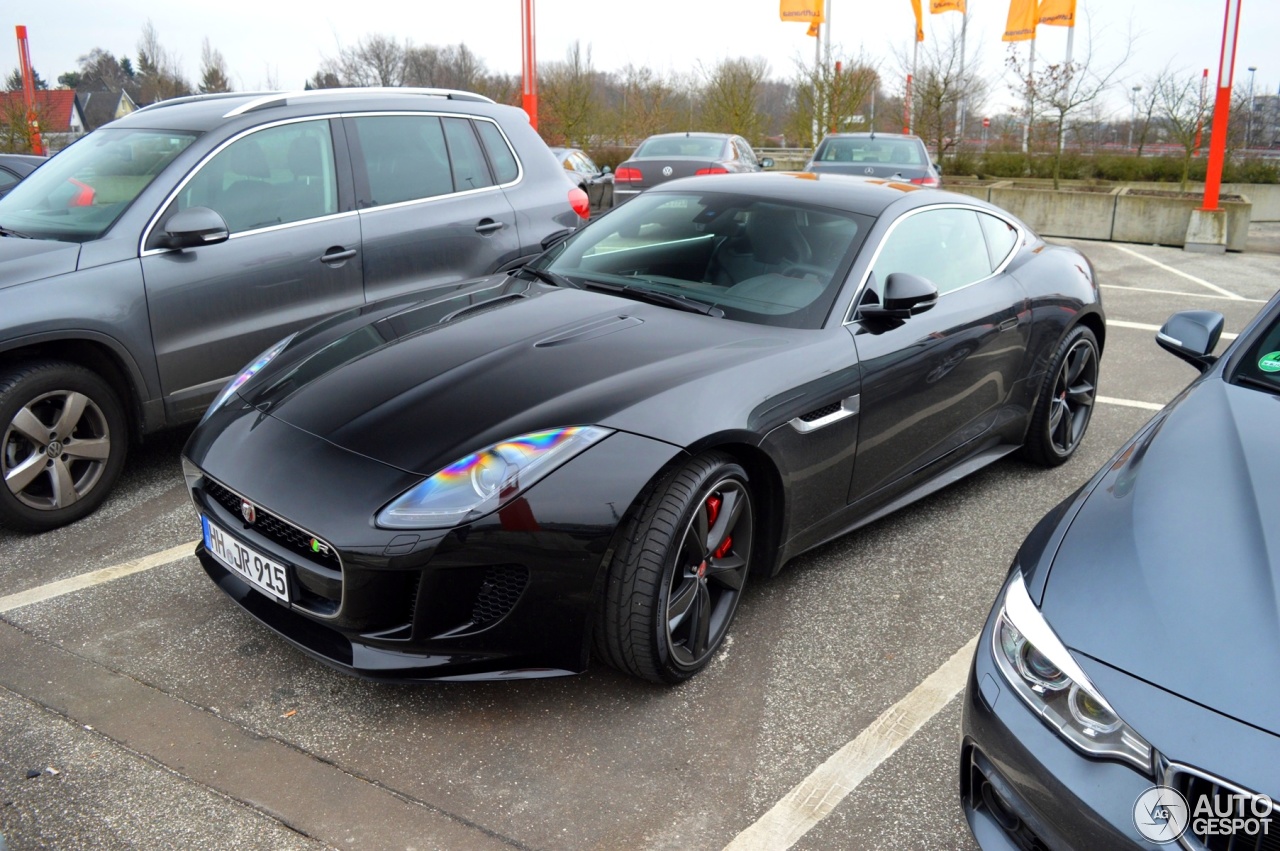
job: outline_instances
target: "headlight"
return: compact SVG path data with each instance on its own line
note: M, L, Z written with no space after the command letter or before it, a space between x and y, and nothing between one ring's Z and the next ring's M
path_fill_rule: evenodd
M396 499L380 511L376 518L377 525L384 528L446 528L477 518L499 508L559 466L610 434L611 430L593 426L577 426L532 433L495 444L447 466Z
M202 421L226 402L236 391L250 380L286 348L296 335L295 332L277 343L257 357L224 387L204 414Z
M995 624L993 639L993 654L1002 673L1022 700L1073 746L1086 754L1127 762L1152 776L1152 747L1121 719L1089 679L1030 599L1022 575L1018 574L1009 584Z

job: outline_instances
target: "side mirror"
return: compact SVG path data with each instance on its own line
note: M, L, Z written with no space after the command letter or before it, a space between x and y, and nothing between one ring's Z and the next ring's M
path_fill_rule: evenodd
M1211 311L1194 310L1179 312L1170 317L1156 335L1156 341L1161 347L1194 366L1202 373L1208 370L1217 360L1211 353L1219 341L1224 325L1224 315Z
M935 285L927 279L910 273L896 272L890 274L886 280L881 304L864 304L859 308L862 318L881 319L905 319L928 310L937 305L938 291Z
M215 211L206 207L192 207L181 211L169 218L164 227L165 235L161 241L162 247L178 249L210 245L226 241L229 237L229 229L223 217Z
M770 169L774 167L774 160L769 157L765 157L760 160L760 165L762 169Z
M607 175L612 174L613 170L610 166L606 165L602 167L601 172L602 174Z

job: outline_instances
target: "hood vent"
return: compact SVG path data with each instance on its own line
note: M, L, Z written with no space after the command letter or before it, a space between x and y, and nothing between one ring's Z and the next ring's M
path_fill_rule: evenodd
M451 322L466 317L477 315L502 306L512 301L527 298L524 293L515 293L502 296L474 305L468 306L447 315L440 320L441 324Z
M542 340L535 344L536 347L550 347L585 341L591 339L643 324L643 320L632 316L622 315L598 319L563 331L553 337Z

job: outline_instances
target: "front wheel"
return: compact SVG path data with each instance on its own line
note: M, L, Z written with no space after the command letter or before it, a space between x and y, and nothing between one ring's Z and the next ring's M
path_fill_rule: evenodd
M594 631L596 655L616 668L654 683L677 683L694 675L708 664L722 644L732 621L749 570L754 534L754 516L747 472L730 457L717 451L700 455L661 479L643 498L624 528L621 541L608 567L604 597L599 609Z
M106 497L121 473L128 444L128 426L121 404L111 387L100 376L76 364L56 360L25 364L0 375L0 476L5 484L0 488L0 524L24 531L42 532L73 522L95 510Z
M1085 434L1096 400L1099 363L1099 351L1096 337L1089 328L1079 325L1072 329L1060 344L1036 402L1027 436L1022 449L1023 456L1032 462L1048 467L1060 465L1074 454Z

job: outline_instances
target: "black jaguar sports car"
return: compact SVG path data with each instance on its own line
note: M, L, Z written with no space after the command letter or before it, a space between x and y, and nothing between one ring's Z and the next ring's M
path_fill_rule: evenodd
M1011 215L972 198L885 181L776 173L682 179L654 188L568 237L520 271L422 292L340 314L282 341L247 367L219 396L184 450L184 471L204 529L198 555L207 573L240 605L305 652L348 672L386 679L463 679L550 676L583 671L592 655L643 679L676 683L704 668L722 644L748 576L770 576L796 555L886 514L1014 451L1050 467L1071 457L1089 424L1105 327L1092 267L1078 251L1045 243Z

